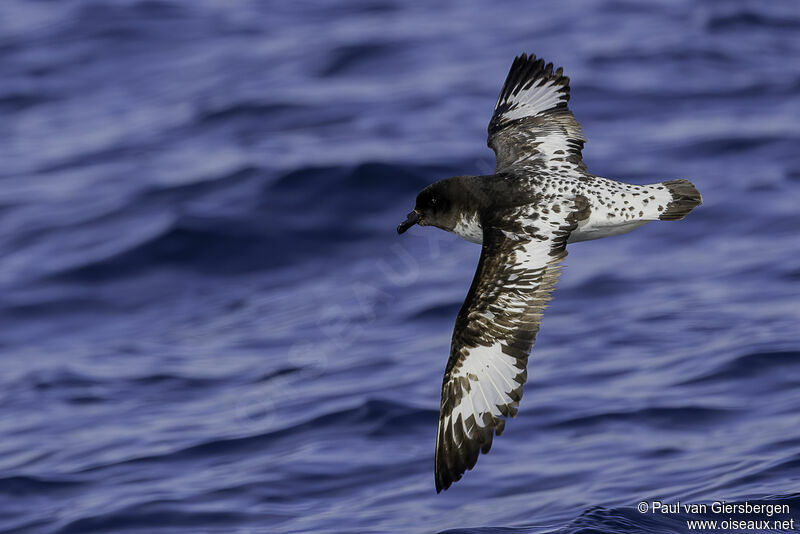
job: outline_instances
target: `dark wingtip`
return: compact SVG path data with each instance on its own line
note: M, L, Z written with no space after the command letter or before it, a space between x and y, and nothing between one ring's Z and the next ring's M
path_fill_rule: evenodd
M440 471L439 466L436 466L434 475L435 481L435 485L436 493L438 494L447 489L450 485L445 485L445 483L442 479L442 475Z
M440 474L437 473L435 487L436 485L436 493L439 494L444 491L451 487L453 480L449 478L447 479L442 479Z

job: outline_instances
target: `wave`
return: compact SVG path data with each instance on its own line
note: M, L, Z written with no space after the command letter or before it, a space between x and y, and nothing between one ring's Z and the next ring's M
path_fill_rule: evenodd
M6 494L18 496L23 495L34 495L58 492L73 491L85 485L82 481L65 478L49 478L33 476L12 476L0 477L0 494Z
M442 167L420 167L375 163L365 163L352 167L312 167L298 169L273 177L256 167L247 166L213 179L166 187L150 187L130 198L119 210L81 224L76 230L90 225L98 236L105 234L112 241L125 217L134 225L150 212L176 211L172 221L128 244L120 243L121 249L102 257L87 255L83 261L59 270L52 275L53 279L68 281L100 281L136 275L154 268L177 268L209 274L224 275L265 270L296 264L306 259L315 260L325 254L334 254L344 247L375 235L387 236L393 232L398 214L387 209L403 197L405 203L398 213L406 209L416 191L447 170ZM206 203L213 215L179 215L183 208L199 202Z
M733 13L713 15L708 18L705 25L712 30L743 29L743 27L759 27L777 29L791 29L800 28L800 19L796 15L796 9L793 14L787 13L784 15L759 12L748 9L744 9Z
M456 316L462 304L461 302L450 302L436 305L431 305L413 313L409 318L410 321L426 321L436 319L441 319L445 318L449 321Z
M745 500L725 501L731 505L742 505L746 502L752 505L788 506L789 514L777 513L769 517L764 513L739 513L732 515L721 512L715 513L710 501L693 501L706 504L706 513L690 513L685 508L678 512L670 513L653 512L650 508L645 514L633 507L621 507L611 508L596 506L587 509L564 527L556 524L534 525L522 525L518 527L506 527L458 528L441 531L440 534L530 534L535 533L562 534L638 534L645 532L652 534L683 534L691 530L688 525L688 521L700 521L704 520L717 521L719 530L739 530L722 528L721 522L732 517L738 521L783 520L800 520L800 512L797 512L800 499L797 493L779 496L757 497Z
M553 427L582 428L600 424L604 425L620 423L630 423L661 428L685 428L698 427L705 428L714 423L719 423L737 412L733 410L700 406L683 406L679 407L652 407L629 411L607 412L576 417L572 417L548 424Z
M168 464L194 458L215 457L262 451L270 444L293 439L300 434L308 432L314 434L318 439L328 431L339 433L343 427L351 432L377 436L395 434L400 431L411 431L420 427L435 428L439 410L424 409L393 401L372 399L357 406L328 413L274 430L247 436L217 439L210 440L160 454L131 458L108 464L98 465L86 468L81 472L89 472L110 468L115 466L148 463L164 463Z
M279 177L268 186L266 194L282 195L300 192L304 195L332 194L353 199L354 203L359 200L370 199L384 203L389 199L394 200L390 195L401 192L416 192L430 182L432 176L440 177L454 171L455 167L424 165L408 165L378 162L365 162L352 166L328 167L306 167L293 170ZM361 207L369 209L369 205Z
M59 397L77 403L98 402L112 399L130 392L142 393L149 389L162 395L166 392L170 394L194 395L226 381L227 377L207 377L165 372L124 377L104 378L92 376L62 367L58 367L25 374L7 383L6 388L13 393L24 391L35 391L39 395L46 394L51 397Z
M733 380L741 380L750 379L757 380L764 375L773 372L787 373L789 369L800 369L800 351L788 350L786 351L764 352L754 352L741 355L732 360L720 365L715 369L696 378L680 383L684 384L695 384L715 382L720 381L725 382Z
M325 67L321 70L320 75L324 77L355 73L362 69L379 62L380 58L388 56L392 49L392 46L386 43L376 42L366 42L355 45L347 45L338 47L330 52L330 56Z
M222 122L246 120L246 121L263 120L275 121L276 117L281 118L291 119L294 114L306 108L297 104L285 103L274 103L254 101L237 101L223 106L208 109L199 113L195 120L200 126Z
M72 521L55 531L58 534L84 534L92 532L117 532L135 529L147 529L144 531L153 531L160 530L167 525L174 527L184 527L203 532L210 528L224 528L242 521L246 520L248 514L240 510L224 511L182 510L183 503L173 503L162 501L152 501L123 507L114 511L87 517L83 517ZM262 521L268 519L259 517Z
M29 108L50 102L55 99L53 97L42 93L10 93L8 94L0 94L0 111L10 113L12 112L23 111Z

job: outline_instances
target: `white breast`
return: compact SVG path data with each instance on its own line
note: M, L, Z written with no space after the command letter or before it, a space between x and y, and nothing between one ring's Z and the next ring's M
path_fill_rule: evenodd
M483 231L477 216L470 217L462 216L451 232L466 240L474 243L481 244L483 239Z

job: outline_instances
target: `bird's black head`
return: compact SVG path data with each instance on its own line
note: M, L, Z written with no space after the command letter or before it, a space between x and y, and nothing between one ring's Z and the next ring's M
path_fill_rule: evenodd
M452 179L445 179L430 185L424 189L418 194L414 210L408 214L407 220L403 222L396 228L400 235L416 223L422 226L436 226L448 230L452 229L456 225L457 207L457 188Z

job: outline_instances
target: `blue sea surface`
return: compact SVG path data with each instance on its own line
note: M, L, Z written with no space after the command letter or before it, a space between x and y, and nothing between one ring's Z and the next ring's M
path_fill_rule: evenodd
M590 0L481 2L169 0L3 0L0 7L0 527L2 533L301 533L382 532L519 533L687 533L689 520L793 520L800 529L800 2ZM583 159L594 174L639 184L688 177L703 194L705 203L680 222L656 222L621 237L570 245L566 266L534 349L519 414L461 481L439 496L434 491L433 458L441 382L453 324L473 275L481 248L431 227L395 235L421 187L450 175L492 173L495 158L486 145L486 125L512 59L525 51L555 62L571 77L571 108L588 137ZM653 512L653 501L709 504L715 501L788 505L788 514Z

